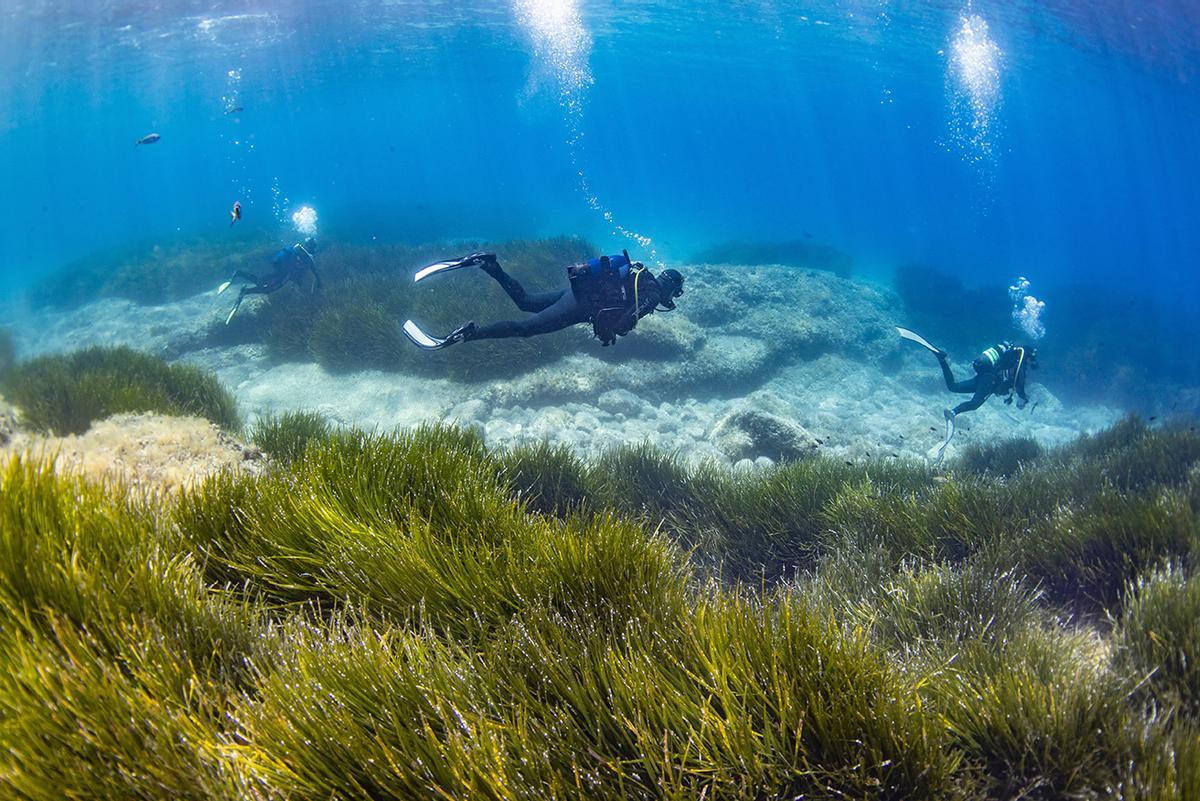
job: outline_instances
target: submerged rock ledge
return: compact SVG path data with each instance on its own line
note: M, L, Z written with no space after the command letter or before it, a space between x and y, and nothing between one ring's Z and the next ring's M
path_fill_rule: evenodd
M772 416L804 430L817 450L841 457L922 458L941 437L941 410L957 401L942 385L935 362L919 348L902 346L891 326L911 322L892 290L824 272L777 266L748 267L688 265L688 291L676 312L648 317L632 335L603 350L581 326L563 341L577 344L553 362L501 379L467 383L426 375L376 370L335 374L313 362L272 362L266 347L255 343L211 348L204 332L222 317L224 306L211 291L171 304L146 306L108 298L68 312L25 312L16 333L25 355L96 345L126 344L213 370L237 398L248 418L302 408L316 410L340 425L387 431L433 420L459 423L480 429L491 446L503 446L545 440L591 456L619 443L648 441L697 461L773 460L784 454L767 445L734 446L717 426L732 415ZM994 400L962 420L956 444L1020 434L1052 446L1112 424L1121 411L1101 406L1066 407L1041 384L1032 383L1030 407L1021 413ZM958 373L969 371L969 354L956 354ZM495 309L496 318L520 315L508 306Z

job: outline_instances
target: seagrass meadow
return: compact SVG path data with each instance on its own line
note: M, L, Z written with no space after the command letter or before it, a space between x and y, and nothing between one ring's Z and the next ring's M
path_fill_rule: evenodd
M0 795L13 798L876 799L1197 799L1200 795L1200 540L1200 434L1185 425L1150 428L1135 418L1065 448L1046 450L1018 441L975 449L946 472L914 464L810 459L749 472L690 466L652 447L623 447L589 462L548 444L492 452L470 430L432 426L392 435L332 429L311 414L267 420L255 430L263 448L281 451L273 469L256 476L222 474L165 499L56 473L43 462L12 459L0 471Z

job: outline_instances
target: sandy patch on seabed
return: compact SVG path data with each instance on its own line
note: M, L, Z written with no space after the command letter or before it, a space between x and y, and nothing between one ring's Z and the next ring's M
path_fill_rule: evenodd
M119 482L133 490L147 491L156 494L173 494L223 470L257 473L265 464L259 451L242 443L207 420L194 417L176 417L143 413L117 415L95 423L85 434L60 437L35 434L18 429L10 433L6 442L0 433L0 456L53 460L57 472L81 474L88 478Z

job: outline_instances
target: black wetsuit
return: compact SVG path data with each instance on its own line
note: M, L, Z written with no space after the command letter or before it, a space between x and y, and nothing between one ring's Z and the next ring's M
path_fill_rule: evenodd
M977 409L991 396L1005 394L1014 391L1020 397L1022 406L1029 401L1024 388L1029 365L1024 359L1024 350L1019 347L1008 349L1002 353L994 366L987 366L970 379L959 381L955 379L947 359L943 355L939 360L947 387L951 392L963 394L973 394L972 398L956 406L952 411L954 415Z
M280 289L290 281L300 287L307 272L311 271L314 277L314 288L321 287L321 279L315 268L315 264L311 255L300 246L278 250L272 259L272 272L261 278L248 272L240 270L234 271L231 281L239 278L251 282L239 290L238 303L247 295L260 294L270 294Z
M482 263L480 267L497 281L520 310L533 314L525 319L504 321L478 327L464 337L469 340L534 336L559 330L581 323L591 322L596 326L599 309L594 304L578 298L572 287L537 293L529 293L493 259ZM618 336L629 333L639 319L654 312L660 304L670 307L670 301L655 278L647 271L641 273L641 279L632 270L625 278L628 298L637 297L636 315L631 305L617 314L617 318L608 322L603 331L597 325L597 334L606 345ZM632 284L637 281L636 294Z

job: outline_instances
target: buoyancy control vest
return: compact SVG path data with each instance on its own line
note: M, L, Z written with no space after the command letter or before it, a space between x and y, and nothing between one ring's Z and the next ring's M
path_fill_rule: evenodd
M1025 349L1008 342L1003 342L985 350L975 362L976 372L990 372L994 377L995 394L1012 394L1016 387L1020 373L1025 365Z
M640 265L634 266L627 252L617 255L603 256L569 266L567 270L572 291L577 301L589 311L592 320L594 334L605 346L613 343L618 335L627 334L637 323L637 282L643 269Z

